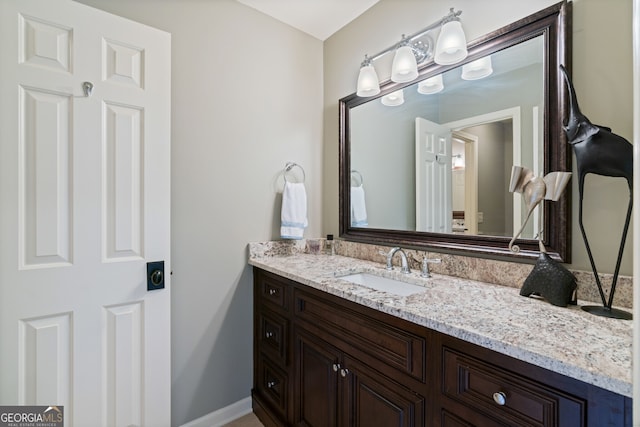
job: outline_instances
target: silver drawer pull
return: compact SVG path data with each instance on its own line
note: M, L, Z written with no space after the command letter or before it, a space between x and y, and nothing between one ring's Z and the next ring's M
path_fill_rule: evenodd
M274 335L274 333L270 331L269 331L265 333L266 338L269 339L273 337Z
M498 405L503 406L506 404L506 397L505 393L501 392L497 392L493 394L493 399Z
M349 374L349 370L345 368L344 368L340 370L340 375L344 378Z
M278 289L275 289L271 288L270 290L269 288L269 292L268 290L270 296L272 296L276 295L278 291L276 290Z
M276 386L278 382L275 380L267 382L267 388L271 389L275 387Z

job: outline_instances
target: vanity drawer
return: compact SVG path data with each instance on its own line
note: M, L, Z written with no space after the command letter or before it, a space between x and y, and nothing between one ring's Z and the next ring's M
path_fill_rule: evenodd
M307 323L306 328L314 330L317 334L326 333L350 344L346 351L391 377L395 377L399 371L422 383L426 383L426 354L427 340L425 336L412 333L414 329L408 322L361 307L354 303L349 303L334 296L320 297L296 288L294 294L296 320L301 319Z
M268 403L281 416L285 419L288 409L288 400L289 384L288 375L283 370L276 368L277 365L271 362L269 358L262 354L258 360L256 376L256 390L260 395L264 401Z
M267 272L259 272L261 273L255 276L257 295L261 301L273 306L283 309L285 311L289 311L289 305L290 285L282 278L271 274Z
M268 355L275 360L278 360L282 365L287 366L288 364L289 321L273 311L264 308L256 314L258 318L258 327L256 333L260 350Z
M443 346L443 372L442 391L444 395L469 407L484 413L507 425L530 426L584 426L584 415L586 411L586 401L545 386L528 378L481 361L472 356Z

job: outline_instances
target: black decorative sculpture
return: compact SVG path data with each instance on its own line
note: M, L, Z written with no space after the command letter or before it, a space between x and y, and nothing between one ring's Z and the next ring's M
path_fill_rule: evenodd
M526 279L520 291L520 295L528 297L532 295L539 295L553 305L565 307L569 304L577 305L576 291L577 285L575 276L559 263L551 258L546 252L541 252L532 271Z
M583 306L584 310L597 315L614 318L625 319L631 319L632 315L628 312L612 308L613 301L624 248L632 211L633 198L633 147L627 140L611 132L610 128L592 124L580 111L574 88L565 68L561 65L560 69L566 81L570 97L570 114L568 122L564 128L568 141L572 146L576 156L579 188L579 224L603 306ZM583 224L583 195L585 176L590 173L612 177L621 177L626 178L630 193L627 213L608 300L606 300Z
M528 297L532 295L539 295L553 305L565 307L569 304L576 304L576 280L572 273L548 255L542 241L542 231L537 234L540 251L539 257L533 269L525 281L520 291L520 295ZM536 177L530 169L514 165L512 169L509 191L522 193L527 211L527 216L520 229L509 243L509 249L514 252L519 252L519 247L514 244L523 231L534 209L545 200L557 201L568 183L571 176L571 172L552 172L542 177ZM543 228L541 219L538 227Z

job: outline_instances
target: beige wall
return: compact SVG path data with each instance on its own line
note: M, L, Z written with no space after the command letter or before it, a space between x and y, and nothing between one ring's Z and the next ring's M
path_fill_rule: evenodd
M397 42L403 33L410 34L423 28L446 14L452 5L449 0L382 0L357 19L325 41L324 48L324 188L323 199L325 232L338 233L338 99L354 92L360 63L366 53L374 54ZM573 7L573 78L582 111L595 123L607 125L629 141L632 137L632 77L631 0L576 0ZM624 179L589 175L585 182L584 221L597 265L602 272L613 272L629 194ZM532 0L525 2L515 2L511 0L458 0L455 5L456 10L463 10L462 21L469 41L557 2L556 0ZM572 236L573 268L591 271L585 247L579 230L577 214L578 200L577 180L572 181L573 200ZM622 274L632 275L632 245L630 237L627 242L622 268ZM375 63L381 81L389 77L391 54Z
M280 173L287 161L295 161L305 168L309 207L309 226L305 236L320 236L322 229L321 187L322 165L322 42L232 0L81 0L87 4L172 33L172 347L172 425L180 425L249 396L252 385L252 274L247 264L247 242L278 239L282 181Z

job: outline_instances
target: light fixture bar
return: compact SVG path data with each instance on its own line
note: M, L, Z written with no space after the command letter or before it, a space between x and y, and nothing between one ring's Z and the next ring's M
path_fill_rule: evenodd
M408 36L403 38L400 42L393 45L387 48L372 56L369 56L368 59L372 62L378 59L388 53L396 50L399 44L405 41L409 42L424 35L428 32L448 22L453 20L457 20L462 13L461 9L457 12L451 7L449 13L438 21L433 23L419 31Z

